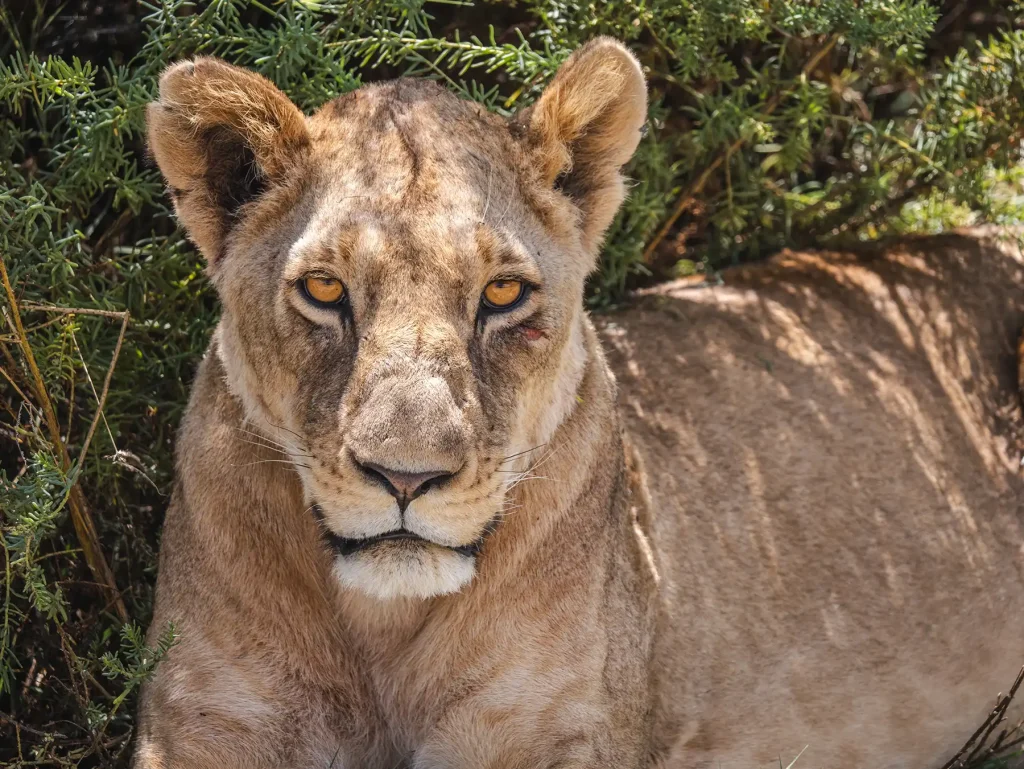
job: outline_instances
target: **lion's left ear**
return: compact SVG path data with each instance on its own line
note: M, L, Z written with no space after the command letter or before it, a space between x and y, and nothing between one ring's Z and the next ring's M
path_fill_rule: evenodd
M639 63L623 44L611 38L603 37L591 41L573 54L562 66L539 100L521 117L527 124L528 140L533 147L546 184L557 186L576 203L582 213L583 241L587 250L596 251L625 194L620 168L630 160L641 137L647 110L646 85Z

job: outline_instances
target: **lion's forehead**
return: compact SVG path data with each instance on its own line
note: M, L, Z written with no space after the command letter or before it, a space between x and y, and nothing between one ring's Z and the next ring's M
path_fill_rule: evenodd
M515 150L506 123L432 84L412 81L400 81L359 89L325 106L311 120L313 167L324 184L347 195L369 195L378 205L421 209L460 208L482 210L488 196L497 189L514 187Z
M296 277L319 267L328 272L335 266L349 274L374 272L373 278L379 281L394 273L417 277L423 281L456 283L514 266L517 272L531 272L534 262L527 247L514 231L487 223L478 215L456 209L427 211L419 210L403 215L368 207L341 213L327 200L321 201L320 210L308 223L299 239L288 250L287 267Z

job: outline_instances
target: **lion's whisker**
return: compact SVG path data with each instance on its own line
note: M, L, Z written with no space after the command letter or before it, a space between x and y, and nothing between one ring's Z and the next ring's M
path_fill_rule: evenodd
M293 435L300 440L304 440L304 437L298 433L288 428L274 423L269 420L266 420L268 424L277 429L285 431Z
M270 445L256 441L251 441L240 439L240 442L255 446L272 450L284 455L307 458L313 458L313 455L301 453L296 451L290 447L282 448L276 446Z
M497 464L503 464L513 459L541 448L549 444L543 443L538 445L520 452L507 456L500 460Z
M247 467L267 463L277 463L289 465L293 467L301 467L308 470L312 470L311 466L284 459L265 459L252 462L239 464L232 464L231 467Z
M255 445L265 445L268 447L277 447L294 452L303 447L299 445L292 445L281 441L277 441L259 433L239 427L235 427L234 429L244 434L256 438L258 442L249 442Z
M527 469L527 472L532 472L550 460L559 451L560 451L565 444L563 444L552 447L548 452Z
M549 477L536 475L531 475L524 473L521 477L516 479L509 484L507 491L510 491L526 481L537 480L545 480L552 481L556 480Z
M493 164L488 160L488 175L487 190L484 209L480 219L481 223L485 222L489 208L491 198L493 171Z
M247 436L254 438L262 445L285 447L286 444L276 441L256 432L238 427L234 427L235 430Z

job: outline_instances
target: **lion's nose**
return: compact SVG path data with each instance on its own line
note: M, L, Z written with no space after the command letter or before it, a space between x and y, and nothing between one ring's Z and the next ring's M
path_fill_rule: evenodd
M431 470L420 472L408 472L396 470L371 462L363 462L355 460L361 471L370 478L382 484L385 488L396 500L402 513L412 500L420 496L433 487L452 477L453 473L443 470Z

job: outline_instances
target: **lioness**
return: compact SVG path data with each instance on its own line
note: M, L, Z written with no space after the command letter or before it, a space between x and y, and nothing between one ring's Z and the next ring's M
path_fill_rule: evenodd
M144 690L136 760L138 769L494 769L655 767L749 769L795 758L808 767L931 767L943 762L969 737L1024 661L1024 541L1013 335L1024 322L1024 266L1016 253L955 239L913 245L869 259L791 254L726 276L724 287L660 289L605 324L629 436L623 442L612 376L582 302L583 284L625 190L620 171L638 145L646 110L645 82L634 58L615 41L600 38L570 57L535 106L506 121L427 82L403 80L361 88L306 117L267 80L208 57L170 67L148 116L149 139L183 224L206 258L224 307L178 439L178 478L163 537L154 632L174 622L180 639Z

